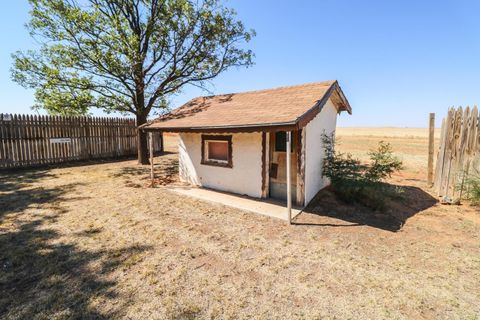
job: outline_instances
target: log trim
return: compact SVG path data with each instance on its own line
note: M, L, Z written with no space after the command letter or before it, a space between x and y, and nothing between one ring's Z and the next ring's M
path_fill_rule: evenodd
M304 144L305 130L300 129L297 133L296 153L297 161L297 177L296 182L297 180L296 191L296 204L300 206L304 206L305 190L305 185L304 181L305 175L305 146Z
M262 193L262 198L267 198L268 196L267 182L268 176L267 164L266 157L268 156L266 148L266 144L267 134L266 132L262 132L262 154L261 152L262 160L262 190L261 195Z
M264 132L289 131L297 130L297 124L294 122L291 123L283 124L261 125L240 127L157 127L144 127L140 129L146 132L153 131L159 131L177 133L185 132L186 133L241 133Z
M204 165L215 166L220 167L231 168L233 167L232 154L232 135L203 135L202 133L201 138L201 164ZM209 140L216 141L227 141L228 145L228 159L226 164L209 161L205 157L205 142Z

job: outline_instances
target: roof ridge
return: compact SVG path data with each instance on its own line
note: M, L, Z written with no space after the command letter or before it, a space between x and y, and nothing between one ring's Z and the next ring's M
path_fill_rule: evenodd
M223 96L229 95L233 95L246 94L263 92L268 91L280 90L285 89L302 87L314 85L318 85L322 84L327 85L327 84L331 86L334 83L338 81L336 80L326 80L324 81L307 83L294 85L282 86L264 89L252 90L238 92L234 92L219 94L204 96L199 96L192 99L205 98L209 98Z

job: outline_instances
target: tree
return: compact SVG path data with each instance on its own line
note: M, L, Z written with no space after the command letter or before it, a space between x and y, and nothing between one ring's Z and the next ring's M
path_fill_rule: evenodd
M32 8L30 20L26 27L39 44L39 49L25 52L18 51L13 55L12 79L22 86L35 89L36 108L43 108L54 114L85 114L92 106L108 112L134 113L138 125L144 124L152 110L166 108L170 96L188 84L204 88L209 81L231 67L251 66L253 53L243 47L254 35L254 30L246 31L244 25L236 19L236 12L222 5L219 0L29 0ZM138 161L142 164L148 163L146 134L138 132Z
M369 152L370 163L366 164L355 158L349 153L346 154L337 152L335 146L336 143L334 134L328 135L324 133L322 136L322 141L325 154L322 172L322 176L329 178L334 192L343 200L349 202L357 202L373 209L385 209L386 199L397 196L401 190L396 188L391 188L388 184L382 183L386 178L390 177L392 173L402 170L402 162L393 154L393 150L390 144L382 141L380 141L377 148Z

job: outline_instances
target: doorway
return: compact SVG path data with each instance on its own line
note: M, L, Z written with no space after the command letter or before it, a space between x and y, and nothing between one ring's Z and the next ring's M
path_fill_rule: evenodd
M270 157L269 162L270 165L269 170L269 194L271 198L282 200L287 200L286 153L286 139L287 135L285 131L279 131L270 133L269 154ZM291 192L292 202L296 202L297 170L296 144L298 131L292 131L291 140Z

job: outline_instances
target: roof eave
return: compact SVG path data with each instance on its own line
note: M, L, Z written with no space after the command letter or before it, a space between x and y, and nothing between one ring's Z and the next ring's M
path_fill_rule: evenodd
M298 125L297 121L291 121L287 122L273 123L261 124L239 125L217 126L186 127L154 127L142 126L138 128L145 132L153 131L172 132L239 132L259 132L268 131L272 132L277 131L295 130L298 129Z
M348 100L343 92L343 91L338 83L338 81L335 81L334 86L335 84L338 93L343 103L343 105L341 111L347 111L351 116L352 114L352 109Z
M297 125L300 129L305 126L319 113L320 113L324 106L334 93L337 93L339 98L335 100L335 102L338 112L345 111L352 115L352 110L349 103L339 85L336 80L325 93L321 99L310 109L298 118L297 119Z

